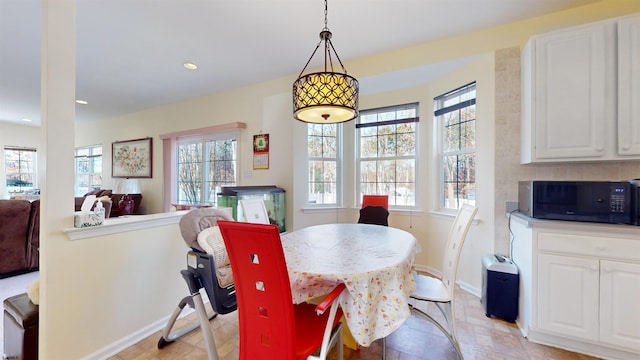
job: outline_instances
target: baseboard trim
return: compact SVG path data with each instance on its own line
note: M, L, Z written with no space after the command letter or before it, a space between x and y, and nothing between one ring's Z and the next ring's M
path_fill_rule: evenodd
M457 281L457 283L460 287L461 289L466 291L471 294L479 298L481 297L481 290L467 283L459 281Z
M583 340L573 339L557 334L549 334L533 330L529 330L528 340L532 342L563 349L573 352L580 353L599 358L615 360L637 360L640 353L627 351L625 350L612 348L605 345Z
M427 273L436 277L441 277L441 272L429 266L417 264L413 264L413 269L418 271L420 272Z
M145 327L140 329L117 341L102 348L97 351L82 358L82 360L102 360L114 356L137 343L138 342L150 336L156 332L164 329L171 316L171 314ZM183 310L179 317L181 318L194 312L195 310L187 306Z
M471 294L479 298L481 297L481 289L480 289L469 284L458 280L456 282L460 287L461 289L466 291ZM412 269L422 272L430 274L436 277L441 277L442 273L440 271L428 266L416 264L414 264Z

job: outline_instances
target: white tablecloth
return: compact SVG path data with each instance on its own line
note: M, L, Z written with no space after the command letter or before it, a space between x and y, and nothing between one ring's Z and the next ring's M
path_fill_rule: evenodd
M309 227L282 235L282 241L291 283L293 302L300 303L327 294L339 283L344 283L349 291L341 295L340 302L349 328L355 340L362 346L369 346L374 340L385 337L401 326L410 315L407 301L416 286L411 273L411 269L415 254L421 250L414 236L403 230L378 225L356 224L328 224Z

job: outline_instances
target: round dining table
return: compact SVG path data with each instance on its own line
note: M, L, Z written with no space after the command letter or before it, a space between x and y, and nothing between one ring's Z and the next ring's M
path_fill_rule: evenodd
M419 252L420 248L414 236L406 231L391 227L377 225L344 223L312 226L281 235L281 238L291 284L292 295L294 303L301 303L327 294L339 283L344 283L348 291L342 293L339 300L348 327L355 341L362 346L368 346L377 339L384 338L400 327L410 315L408 304L409 297L416 287L412 274L412 267L415 254Z

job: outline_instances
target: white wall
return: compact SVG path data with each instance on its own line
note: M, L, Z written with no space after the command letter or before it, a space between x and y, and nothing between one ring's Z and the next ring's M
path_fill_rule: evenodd
M291 83L288 79L281 79L276 82L275 89L281 92L273 92L274 86L268 83L260 84L226 93L210 95L149 110L96 122L76 124L76 146L103 144L103 188L112 188L114 179L110 178L111 170L111 142L146 137L153 137L153 179L141 179L143 199L141 204L145 213L158 213L163 211L163 181L162 142L159 135L235 122L245 122L248 128L242 129L239 141L240 164L239 171L241 185L278 185L288 191L287 202L292 198L291 187L293 170L291 166L292 155L290 145L292 136L293 122L291 118L291 96L289 92ZM270 134L270 165L268 170L253 170L252 145L253 136L262 132Z
M166 325L162 320L170 315L183 297L188 295L188 289L179 271L185 269L187 247L182 239L177 223L72 241L66 238L56 243L55 256L66 259L64 263L48 267L49 314L43 337L49 346L44 359L80 359L97 352L103 355L92 358L105 358L113 344L117 344L132 334Z
M476 195L476 204L478 211L475 224L471 229L462 251L458 272L459 281L468 289L478 294L481 286L481 258L485 253L494 253L494 195L495 181L494 177L495 137L495 57L493 52L483 56L460 69L429 84L427 99L423 104L431 114L433 107L433 98L476 80ZM418 263L426 265L434 270L442 269L442 256L449 229L453 219L449 218L443 219L433 214L429 219L418 219L418 223L429 229L425 244L428 251L426 258L420 257ZM433 146L431 146L426 170L428 204L432 206L428 210L437 209L438 198L435 189L439 188L440 175L437 171L436 153ZM435 142L434 125L430 115L432 133L430 137L425 136L426 141Z
M129 139L152 136L154 140L154 179L142 180L144 198L143 203L150 212L161 212L162 200L161 194L162 150L158 135L186 129L184 119L189 119L189 129L239 121L247 123L247 129L243 129L239 146L241 157L239 173L241 185L277 185L287 190L287 228L291 230L314 224L332 222L356 222L357 213L353 179L354 155L354 121L344 125L345 147L343 157L345 173L344 191L345 209L304 213L306 194L306 126L290 118L290 79L280 79L223 94L217 94L117 118L107 120L102 124L77 124L76 131L87 144L104 143L106 157L103 162L106 174L110 166L108 139L126 140L122 134L125 128ZM427 179L419 184L419 211L408 213L392 213L389 224L413 232L425 250L416 259L416 263L437 272L441 267L442 241L446 238L452 217L432 216L437 200L433 191L437 186L436 170L433 150L432 99L436 96L470 82L477 81L479 108L478 145L478 201L480 205L478 232L480 243L468 241L469 255L463 255L463 266L460 271L462 281L478 289L480 285L479 260L482 254L493 250L493 143L494 73L493 53L488 53L457 71L429 84L395 91L361 96L360 103L362 109L412 102L420 102L420 148L419 179ZM252 136L261 132L270 134L270 168L266 170L252 170ZM95 126L105 130L99 132L91 131ZM153 121L154 127L140 126ZM268 93L274 89L283 91L273 94ZM103 182L108 183L107 175Z

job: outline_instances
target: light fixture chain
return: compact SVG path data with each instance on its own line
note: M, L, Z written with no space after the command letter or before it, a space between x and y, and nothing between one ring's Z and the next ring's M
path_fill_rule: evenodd
M328 0L325 0L325 4L324 19L324 29L328 30Z

